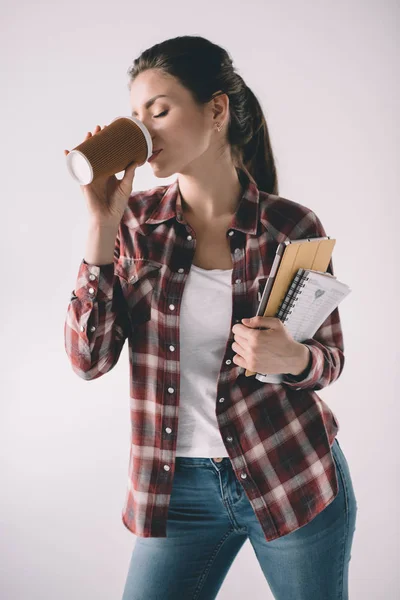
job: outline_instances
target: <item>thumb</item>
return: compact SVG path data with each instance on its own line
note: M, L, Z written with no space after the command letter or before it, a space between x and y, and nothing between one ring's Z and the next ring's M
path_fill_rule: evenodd
M127 166L126 170L125 168L125 173L123 179L124 183L131 184L133 181L136 169L138 165L138 164L134 162Z
M251 317L253 318L244 318L242 319L242 323L247 326L250 327L254 326L254 323L255 317Z
M243 318L242 321L243 324L248 327L253 328L269 329L270 328L272 323L271 322L270 317L254 316L256 317L248 318Z

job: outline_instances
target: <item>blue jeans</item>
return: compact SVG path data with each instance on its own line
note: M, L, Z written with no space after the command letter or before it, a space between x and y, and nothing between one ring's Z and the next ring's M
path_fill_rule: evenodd
M229 458L225 457L219 462L212 458L177 457L167 525L167 538L136 538L122 600L208 600L215 599L234 560L245 541L249 539L266 580L275 600L347 600L349 565L356 518L357 504L347 461L336 438L331 448L337 469L339 484L339 492L336 498L308 524L280 538L267 542L249 501L233 470ZM251 584L249 580L247 598L253 598Z

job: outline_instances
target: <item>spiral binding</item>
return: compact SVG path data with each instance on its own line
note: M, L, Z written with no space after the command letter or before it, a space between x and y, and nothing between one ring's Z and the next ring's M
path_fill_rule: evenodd
M284 323L288 320L290 315L293 311L297 300L301 294L304 287L309 279L309 273L303 269L299 269L295 276L289 289L286 295L279 308L276 316Z

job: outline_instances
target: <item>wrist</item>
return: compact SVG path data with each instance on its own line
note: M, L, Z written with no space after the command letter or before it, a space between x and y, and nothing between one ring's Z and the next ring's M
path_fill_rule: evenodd
M113 231L117 234L119 229L120 221L104 221L102 222L97 220L91 219L89 221L89 230L108 231Z
M290 365L289 374L295 376L299 375L308 367L311 352L307 346L299 342L298 343L298 347L294 357Z

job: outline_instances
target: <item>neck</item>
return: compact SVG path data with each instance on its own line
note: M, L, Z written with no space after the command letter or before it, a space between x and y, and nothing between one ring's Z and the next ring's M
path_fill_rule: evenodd
M204 222L209 222L233 216L235 214L243 192L234 163L222 165L218 163L209 169L204 170L202 174L196 173L180 173L178 176L178 181L183 213L193 219Z

